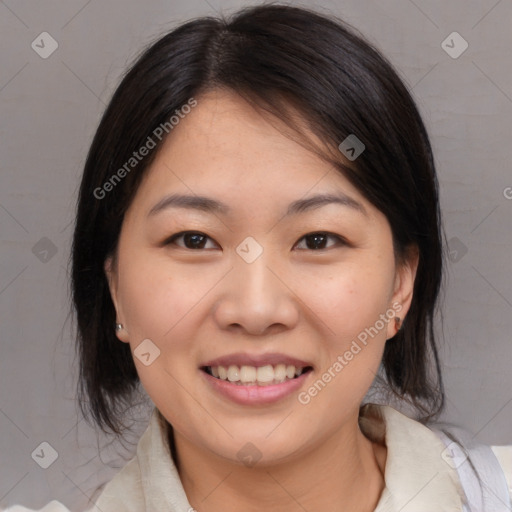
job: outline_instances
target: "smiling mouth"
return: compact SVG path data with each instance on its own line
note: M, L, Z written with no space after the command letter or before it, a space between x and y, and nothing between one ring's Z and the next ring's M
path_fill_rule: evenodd
M279 384L295 379L304 374L313 370L312 366L298 367L292 365L278 364L276 365L266 365L257 367L253 366L238 366L234 365L226 366L203 366L200 369L209 375L217 379L226 381L232 384L242 386L267 386Z

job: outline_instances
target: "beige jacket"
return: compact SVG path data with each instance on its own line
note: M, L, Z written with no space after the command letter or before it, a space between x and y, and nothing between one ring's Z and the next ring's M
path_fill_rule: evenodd
M463 492L458 474L441 456L446 447L440 439L429 428L386 405L367 404L363 409L360 419L361 429L366 436L375 441L385 442L387 449L387 457L385 469L385 486L375 512L463 512ZM170 456L166 436L158 418L158 412L155 407L147 428L139 441L136 454L112 480L106 484L96 502L87 512L193 512L182 485L176 468ZM503 470L512 498L512 445L491 447ZM65 506L53 500L40 512L70 512ZM5 512L34 512L28 508L15 506L7 508Z

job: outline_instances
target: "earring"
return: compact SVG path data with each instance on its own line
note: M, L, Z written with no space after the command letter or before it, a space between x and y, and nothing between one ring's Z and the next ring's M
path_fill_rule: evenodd
M399 317L395 317L395 326L398 332L400 330L401 324L401 318Z
M115 326L116 331L118 332L123 329L123 325L120 323L116 323Z

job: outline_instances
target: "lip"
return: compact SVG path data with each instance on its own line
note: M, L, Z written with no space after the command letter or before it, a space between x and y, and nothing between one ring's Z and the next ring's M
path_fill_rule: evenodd
M211 366L223 366L227 367L231 365L242 366L254 366L256 367L268 365L275 365L279 364L292 365L298 368L303 368L309 366L314 369L314 364L280 353L257 354L239 353L228 354L205 362L200 365L200 367Z
M298 377L278 384L265 386L251 385L238 385L225 380L215 378L199 368L200 373L206 382L214 391L240 405L252 405L269 404L274 403L290 395L299 389L312 372L312 370L302 374Z

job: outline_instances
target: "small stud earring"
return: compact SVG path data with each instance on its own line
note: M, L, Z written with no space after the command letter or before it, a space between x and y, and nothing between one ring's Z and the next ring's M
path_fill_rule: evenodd
M123 325L120 323L116 323L115 326L116 331L118 332L122 330L123 329Z

